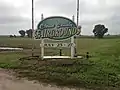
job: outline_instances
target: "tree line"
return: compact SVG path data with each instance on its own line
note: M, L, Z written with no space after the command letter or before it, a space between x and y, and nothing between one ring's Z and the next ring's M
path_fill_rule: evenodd
M32 31L33 33L32 29L27 30L26 31L24 30L20 30L19 33L21 36L21 37L25 37L27 33L27 36L30 38L32 38Z
M94 26L93 33L96 38L103 38L106 33L108 32L108 28L105 27L105 25L99 24L98 24ZM28 30L24 31L26 30L20 30L19 33L21 36L21 37L25 37L27 33L27 35L30 39L32 37L32 33L33 33L32 29L30 29Z

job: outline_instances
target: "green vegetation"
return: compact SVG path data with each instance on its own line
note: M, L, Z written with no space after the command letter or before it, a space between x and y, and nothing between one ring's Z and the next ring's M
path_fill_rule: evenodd
M4 53L0 52L0 66L1 68L12 69L13 68L14 69L18 67L19 63L18 59L25 56L23 53L17 52L18 53L14 52L2 52Z
M58 85L66 86L70 86L81 87L91 88L95 90L119 90L120 88L120 49L119 44L120 46L120 39L118 38L112 39L85 39L87 38L81 39L77 39L77 50L81 56L86 54L86 52L89 52L91 57L88 60L84 58L83 59L67 60L58 60L60 59L54 60L48 60L42 61L37 57L28 57L28 50L32 47L27 45L32 43L30 39L24 38L26 39L16 38L5 38L5 36L2 40L0 37L0 43L4 44L9 46L16 47L20 44L23 45L21 46L25 48L28 49L22 52L0 52L0 67L5 68L13 69L17 72L17 76L22 77L28 77L29 79L33 79L38 80L41 82L54 83ZM39 41L34 41L35 43L36 48L39 48ZM55 53L57 52L53 52L53 54Z

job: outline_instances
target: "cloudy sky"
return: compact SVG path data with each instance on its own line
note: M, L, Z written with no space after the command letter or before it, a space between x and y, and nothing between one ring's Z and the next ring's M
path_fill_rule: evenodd
M92 34L92 30L94 25L99 23L103 24L107 27L109 28L109 33L112 34L119 34L120 32L120 9L120 0L80 0L80 17L79 24L82 25L82 34ZM31 1L33 0L0 0L0 35L19 34L18 31L22 29L26 30L27 29L31 28ZM41 13L45 14L44 15L44 19L45 17L54 16L64 16L70 18L72 18L72 14L76 16L76 1L78 0L34 0L35 2L35 28L41 18Z

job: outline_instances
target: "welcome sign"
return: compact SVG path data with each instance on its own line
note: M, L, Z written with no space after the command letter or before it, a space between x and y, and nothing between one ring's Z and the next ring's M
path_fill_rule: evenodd
M57 40L62 40L67 39L75 35L80 32L77 28L77 25L71 20L67 18L63 17L56 16L54 17L50 17L43 20L38 24L37 29L35 33L35 38L38 39L45 38Z
M79 29L77 29L77 25L74 23L75 22L67 18L58 16L53 16L55 17L49 17L40 21L37 27L37 30L35 32L35 39L40 39L41 41L40 48L41 46L41 58L44 59L46 56L44 56L44 48L71 48L71 58L75 57L74 56L74 49L75 45L74 40L74 36L80 33L82 31ZM68 40L72 40L68 42L65 41ZM52 56L48 56L49 58L50 57ZM46 44L45 42L46 40ZM54 44L53 42L54 40ZM55 55L54 57L56 57ZM67 55L66 57L68 57ZM64 57L65 59L65 56Z

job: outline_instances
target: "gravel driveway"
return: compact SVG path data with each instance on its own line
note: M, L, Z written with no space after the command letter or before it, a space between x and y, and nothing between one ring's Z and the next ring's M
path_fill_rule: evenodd
M10 76L10 72L6 71L7 70L0 69L0 90L76 90L76 89L72 89L64 88L61 89L56 87L45 86L41 84L42 85L35 83L34 83L31 81L23 80L19 80L14 77L11 75ZM85 90L83 89L77 89L78 90Z

